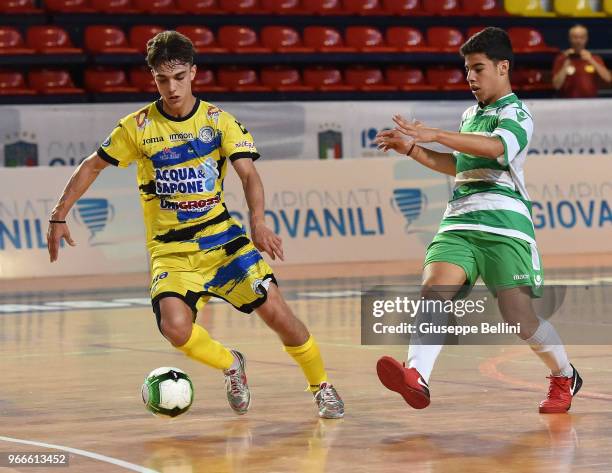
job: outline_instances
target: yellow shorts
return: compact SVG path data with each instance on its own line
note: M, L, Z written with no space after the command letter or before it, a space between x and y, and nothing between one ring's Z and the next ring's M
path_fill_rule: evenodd
M185 253L175 253L153 257L151 263L151 283L150 290L153 307L159 322L159 300L165 297L179 297L190 306L195 316L198 310L213 296L223 299L244 313L250 313L266 301L269 284L276 281L272 270L250 240L244 235L229 243L212 249Z

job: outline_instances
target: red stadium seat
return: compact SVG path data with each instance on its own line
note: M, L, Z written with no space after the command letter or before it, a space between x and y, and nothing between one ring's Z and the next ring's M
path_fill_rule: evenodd
M426 72L427 81L431 84L443 90L469 90L469 87L465 78L465 72L458 68L429 67Z
M67 32L63 28L46 24L45 26L33 26L29 27L26 36L28 46L36 50L36 52L44 54L76 54L84 52L81 48L74 47Z
M224 11L219 6L218 0L177 0L177 5L180 10L184 13L197 14L201 15L214 14L220 14Z
M218 70L218 76L219 84L228 88L236 92L263 92L270 91L270 88L262 85L259 81L256 71L250 68L238 67L223 67Z
M468 28L466 35L466 40L486 28L485 26L472 26Z
M303 72L304 84L320 91L329 92L336 92L353 91L356 89L352 86L344 83L341 71L338 69L319 66L320 67L306 68Z
M57 69L43 69L41 70L31 70L28 76L28 81L31 87L35 89L38 93L46 95L67 94L84 94L84 89L75 87L69 72L65 70Z
M121 69L112 67L97 66L85 70L85 85L88 91L99 93L135 93L139 90L128 83L126 73Z
M296 15L311 14L313 10L308 7L309 0L262 0L261 3L263 9L273 14L284 15Z
M131 14L138 13L141 11L139 9L134 7L132 0L90 0L92 8L93 8L98 12L109 14Z
M271 67L262 68L261 74L261 78L263 85L267 86L274 90L282 92L300 92L313 91L312 87L303 84L298 70L294 68L282 66L275 66Z
M359 90L367 92L386 91L397 91L397 86L384 83L386 82L383 73L379 68L366 66L359 66L357 67L350 67L345 70L346 83L352 86Z
M35 51L31 48L26 47L21 33L16 28L5 26L0 26L0 55L32 54Z
M437 51L444 52L457 52L464 41L463 34L457 28L451 27L432 27L428 28L426 36L428 45L434 47Z
M0 69L0 95L34 95L36 94L35 90L31 89L26 86L24 77L22 73L17 71L5 70Z
M181 13L174 0L133 0L135 8L143 12L150 14L158 15L167 14L177 14Z
M383 8L386 13L393 15L408 15L413 16L424 15L426 14L422 7L420 0L383 0Z
M293 28L281 26L269 26L262 28L260 33L262 45L267 48L275 52L284 53L310 53L314 52L314 48L304 46L304 45L297 30Z
M354 26L346 27L345 34L347 46L354 48L362 52L398 52L397 48L386 44L383 35L378 29L370 27Z
M347 14L342 5L341 0L308 0L309 8L312 8L313 12L319 15L340 15Z
M441 15L439 16L458 15L463 14L459 1L460 0L423 0L423 8L426 14L431 15Z
M260 5L258 0L220 0L220 5L221 9L225 11L230 13L241 14L262 14L267 13L264 8Z
M63 13L95 13L95 11L92 7L89 0L45 0L46 9L52 12Z
M146 48L147 42L159 33L163 32L164 28L158 26L150 25L138 25L132 27L129 34L129 38L130 46L137 49L137 51L142 53L146 53Z
M120 28L113 26L94 25L96 26L90 26L85 29L85 37L84 42L86 50L93 53L110 54L135 54L139 50L129 45L125 33Z
M270 49L263 46L260 43L255 30L245 26L224 26L219 28L217 36L221 46L238 53L269 53Z
M435 47L427 46L422 34L418 29L407 27L400 27L388 27L385 34L387 44L403 52L429 52L436 51Z
M387 68L385 72L386 82L397 87L403 91L433 91L438 90L438 87L428 84L422 70L422 69L405 66L393 66Z
M551 79L545 72L537 69L527 69L523 68L512 71L511 75L511 79L513 86L522 91L544 91L553 90Z
M496 0L472 0L466 1L464 0L462 4L462 9L464 14L472 16L505 16L506 14L505 10L501 7L501 3Z
M30 14L41 13L44 11L42 9L35 7L35 0L0 0L0 13L5 14Z
M551 52L555 52L559 50L558 48L547 46L540 32L534 28L526 27L512 27L507 30L511 40L514 52L517 53L528 53Z
M215 92L227 92L228 88L217 85L215 77L212 70L204 69L198 69L195 77L192 83L192 91L196 92L202 92L206 93Z
M218 45L213 33L209 28L198 26L192 26L186 25L177 27L176 31L180 32L189 38L193 43L195 48L198 53L226 53L228 52L227 48L223 48Z
M157 93L158 91L151 70L146 66L137 66L131 68L129 72L129 80L130 84L137 88L139 91L149 93Z
M309 47L321 52L354 52L357 50L351 47L345 46L343 39L339 31L331 27L319 26L309 26L304 29L304 44Z
M343 4L344 6L344 10L350 14L355 15L375 15L388 14L383 9L381 5L379 0L344 0Z

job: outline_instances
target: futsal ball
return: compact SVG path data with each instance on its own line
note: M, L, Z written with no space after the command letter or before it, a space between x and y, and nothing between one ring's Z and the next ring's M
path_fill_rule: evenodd
M188 375L183 371L177 368L171 367L161 367L154 370L146 377L142 386L142 398L146 408L151 412L156 415L175 417L186 412L190 407L193 401L193 385Z

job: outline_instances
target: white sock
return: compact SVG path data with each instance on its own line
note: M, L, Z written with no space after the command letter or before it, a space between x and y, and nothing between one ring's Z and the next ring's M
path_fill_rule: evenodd
M420 374L426 383L428 383L436 360L441 350L443 345L425 345L412 342L409 346L407 360L407 364L409 368L415 368Z
M551 323L546 320L539 318L540 324L535 333L529 338L525 340L529 345L532 350L550 369L553 376L559 376L570 377L574 374L563 344L556 330Z

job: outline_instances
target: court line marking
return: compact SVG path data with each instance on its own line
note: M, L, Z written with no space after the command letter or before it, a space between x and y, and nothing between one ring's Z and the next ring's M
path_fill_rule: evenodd
M58 445L26 440L0 436L0 441L29 445L45 448L59 450L90 458L99 461L112 464L129 470L141 473L160 473L158 470L154 470L111 457L80 449Z

